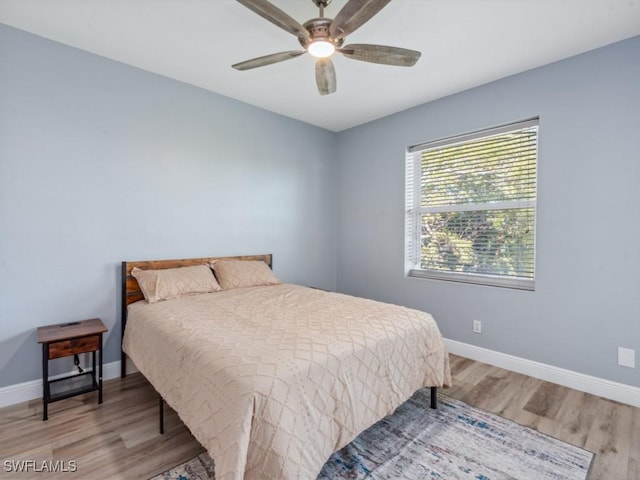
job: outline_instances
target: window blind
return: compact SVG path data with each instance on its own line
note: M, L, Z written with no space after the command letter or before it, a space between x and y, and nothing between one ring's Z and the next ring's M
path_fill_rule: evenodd
M533 289L535 274L535 231L538 123L538 118L418 145L408 149L406 175L406 227L407 269L408 275L528 289Z

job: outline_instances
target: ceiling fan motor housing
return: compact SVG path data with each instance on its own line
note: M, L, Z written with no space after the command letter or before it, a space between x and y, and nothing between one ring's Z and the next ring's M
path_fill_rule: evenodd
M309 33L310 37L308 40L300 37L298 37L300 44L306 49L308 45L316 41L324 41L332 43L336 48L340 48L344 41L343 37L337 40L332 39L329 32L332 20L327 18L314 18L302 24Z

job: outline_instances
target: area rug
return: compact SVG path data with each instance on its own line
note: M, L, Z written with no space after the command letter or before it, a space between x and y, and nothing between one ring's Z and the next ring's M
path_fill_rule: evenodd
M429 389L421 389L393 413L362 433L347 446L332 455L321 471L318 480L354 479L385 480L545 480L585 480L594 457L592 453L548 436L499 416L473 407L440 393L437 411L429 408ZM157 476L152 480L210 480L215 478L213 462L205 453L186 463Z

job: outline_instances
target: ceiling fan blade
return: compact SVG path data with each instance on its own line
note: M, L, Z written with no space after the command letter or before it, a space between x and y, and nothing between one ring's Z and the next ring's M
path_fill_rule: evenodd
M318 59L316 63L316 81L319 93L323 95L334 93L336 90L336 75L334 65L331 59L327 57Z
M330 34L333 39L339 39L347 36L365 23L380 11L384 7L392 0L349 0L336 16L333 21L330 27Z
M307 52L303 50L301 51L286 51L259 57L249 60L232 65L234 69L242 71L264 66L294 58Z
M237 0L238 2L264 18L274 24L278 26L286 31L306 40L309 40L309 33L301 24L284 12L266 0Z
M418 51L381 45L359 44L349 44L337 50L348 58L361 61L396 66L414 66L422 54Z

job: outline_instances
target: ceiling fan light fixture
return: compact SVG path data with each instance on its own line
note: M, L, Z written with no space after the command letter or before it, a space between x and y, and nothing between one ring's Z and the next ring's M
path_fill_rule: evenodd
M325 40L316 40L312 42L307 46L308 52L313 56L319 58L326 58L331 56L335 51L335 46L332 42Z

